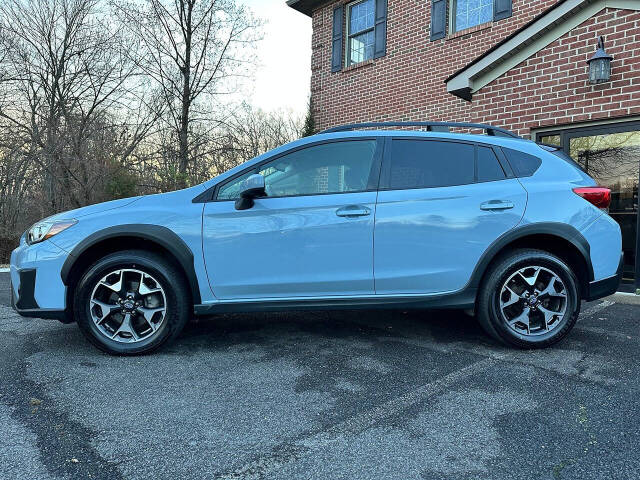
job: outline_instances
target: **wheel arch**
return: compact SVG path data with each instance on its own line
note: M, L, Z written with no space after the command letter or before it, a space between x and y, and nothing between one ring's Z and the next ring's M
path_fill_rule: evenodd
M173 261L181 270L189 286L193 304L201 304L201 299L198 280L195 272L193 252L181 238L168 228L160 226L140 224L131 224L110 227L91 234L75 246L61 268L61 278L67 289L67 306L72 305L74 287L83 272L100 257L118 251L132 248L160 253L166 258Z
M470 284L471 288L479 288L490 266L496 258L508 251L520 248L532 248L546 251L559 257L567 263L577 276L582 295L584 299L588 291L589 284L594 278L594 274L590 256L590 246L586 239L576 228L566 224L558 223L541 223L537 224L531 224L511 230L496 240L483 255L474 270Z

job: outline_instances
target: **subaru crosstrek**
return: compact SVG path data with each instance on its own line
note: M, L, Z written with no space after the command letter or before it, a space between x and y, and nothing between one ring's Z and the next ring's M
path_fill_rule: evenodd
M191 316L222 312L354 308L472 308L485 331L499 341L521 348L546 347L565 337L577 321L581 299L592 300L614 293L621 279L621 234L619 226L606 212L611 195L559 149L524 140L505 130L477 124L487 135L442 131L461 124L421 123L422 131L390 130L391 124L350 125L290 143L262 155L203 184L180 191L112 201L54 215L30 227L11 256L12 304L20 315L74 321L93 344L108 353L125 355L149 352L175 339Z

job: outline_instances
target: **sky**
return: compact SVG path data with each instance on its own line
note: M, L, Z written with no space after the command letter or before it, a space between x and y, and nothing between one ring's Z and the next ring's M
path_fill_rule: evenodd
M253 93L248 102L267 111L278 110L289 110L297 114L305 114L310 90L311 36L311 18L287 6L285 0L238 0L238 2L251 8L257 16L261 17L266 23L263 29L263 38L258 47L258 65Z

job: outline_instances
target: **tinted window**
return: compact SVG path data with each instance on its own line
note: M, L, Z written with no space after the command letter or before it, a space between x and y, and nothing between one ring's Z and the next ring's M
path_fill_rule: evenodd
M376 140L350 141L322 144L293 152L263 166L259 171L265 178L267 195L273 197L277 196L306 195L363 191L367 189L370 174L376 148Z
M474 145L450 142L412 140L393 140L392 149L392 159L389 175L389 185L391 189L399 189L440 187L469 184L474 182Z
M491 148L479 146L478 149L478 175L477 182L486 182L500 180L504 179L506 176L494 152Z
M507 158L516 176L521 177L531 176L539 167L541 165L541 161L538 157L515 150L507 148L503 148L503 151Z
M377 144L376 140L355 140L323 144L301 149L264 164L257 171L265 177L266 192L268 197L354 192L367 190ZM238 198L242 182L255 171L251 171L221 187L217 199L226 200Z

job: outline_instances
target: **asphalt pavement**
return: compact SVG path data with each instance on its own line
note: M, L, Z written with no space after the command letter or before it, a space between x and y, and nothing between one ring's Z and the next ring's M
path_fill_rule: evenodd
M517 351L499 346L483 334L473 318L459 312L357 311L222 315L191 323L177 343L151 356L117 359L98 352L82 337L76 326L49 320L19 318L8 306L8 274L0 275L0 479L124 478L290 479L439 479L640 479L640 331L640 307L607 300L585 305L579 323L568 338L553 348L540 351Z
M10 305L10 278L9 273L4 273L0 272L0 305Z

